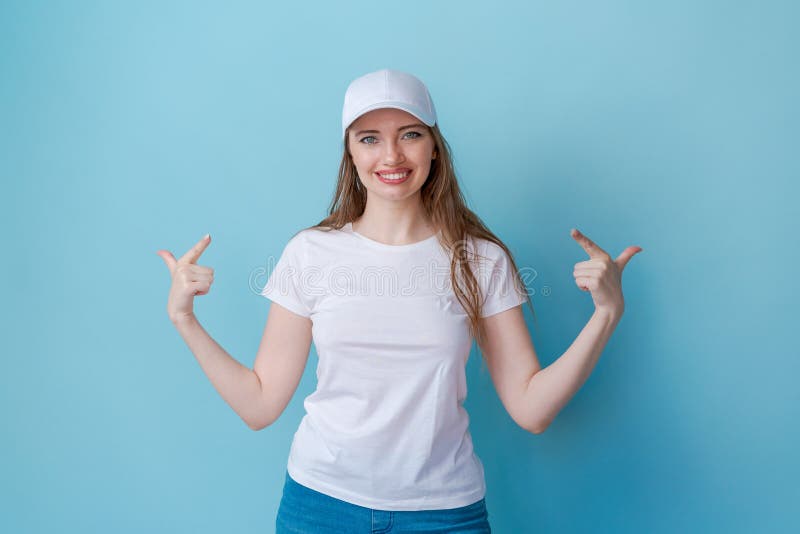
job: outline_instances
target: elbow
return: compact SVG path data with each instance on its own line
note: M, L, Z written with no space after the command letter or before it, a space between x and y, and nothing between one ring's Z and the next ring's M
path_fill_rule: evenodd
M262 421L244 421L250 429L254 431L259 431L271 425L271 421L260 420Z
M535 421L527 425L522 428L533 434L537 434L537 435L542 433L546 430L549 425L549 421Z
M533 414L525 414L524 417L518 413L517 416L512 418L519 427L533 434L541 434L547 427L549 423L538 417L534 417Z
M259 431L269 426L268 424L248 424L248 426L251 430L255 431Z
M273 424L278 419L274 415L274 411L262 409L256 412L253 417L246 419L245 422L249 428L255 431L261 430Z
M533 434L538 434L536 435L543 433L546 428L547 427L542 426L538 426L536 427L530 427L525 429L529 431L529 432Z

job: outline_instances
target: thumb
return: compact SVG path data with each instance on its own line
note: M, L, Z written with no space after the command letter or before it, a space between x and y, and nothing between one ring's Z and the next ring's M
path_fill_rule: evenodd
M621 271L623 270L630 259L636 254L644 250L640 247L636 246L630 246L623 251L617 258L616 261Z
M165 250L159 250L155 253L163 259L169 270L171 274L173 273L176 265L177 261L174 257L169 251Z

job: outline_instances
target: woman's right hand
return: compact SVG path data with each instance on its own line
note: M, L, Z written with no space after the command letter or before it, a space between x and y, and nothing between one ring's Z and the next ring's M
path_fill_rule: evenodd
M168 250L160 250L156 252L165 262L170 272L172 280L167 306L168 317L174 323L193 315L193 300L196 295L204 295L208 293L213 282L213 269L195 264L210 242L210 234L206 235L177 261Z

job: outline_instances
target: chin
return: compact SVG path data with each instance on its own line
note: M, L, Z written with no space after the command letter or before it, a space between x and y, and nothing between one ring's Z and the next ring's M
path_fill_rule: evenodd
M414 185L402 184L395 186L388 186L380 181L378 184L379 188L368 189L368 193L389 200L397 200L407 198L419 194L423 184ZM386 188L395 188L395 190L388 189Z

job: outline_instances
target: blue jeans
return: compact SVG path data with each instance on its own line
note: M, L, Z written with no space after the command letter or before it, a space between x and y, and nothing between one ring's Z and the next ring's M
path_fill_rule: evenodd
M283 493L276 519L276 534L378 534L408 532L427 533L492 534L484 499L463 507L448 509L409 511L386 511L364 507L340 500L302 485L290 477L287 470Z

